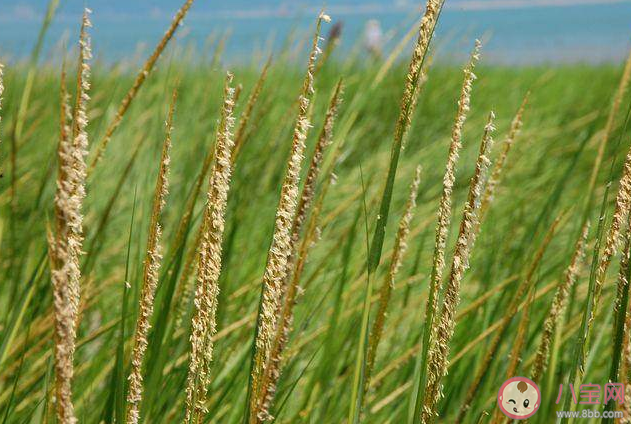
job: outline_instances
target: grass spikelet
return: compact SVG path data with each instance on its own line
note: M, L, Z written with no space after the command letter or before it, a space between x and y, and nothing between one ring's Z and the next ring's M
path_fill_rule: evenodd
M558 322L566 306L568 293L577 280L580 269L585 256L585 250L589 228L588 224L583 227L581 236L577 242L569 265L566 271L564 278L557 288L552 304L543 325L543 330L540 343L537 352L531 375L534 382L539 381L547 367L549 359L550 347L555 336Z
M169 27L149 58L146 61L137 76L132 86L126 94L118 108L115 116L108 126L104 135L97 146L91 163L88 172L92 172L101 158L112 136L117 129L130 106L145 81L153 69L155 64L181 24L188 11L195 0L186 0L173 18Z
M187 308L192 297L194 290L191 279L197 264L199 249L202 239L204 220L200 223L193 242L186 255L183 268L177 283L176 291L174 296L175 302L175 328L180 328ZM185 207L176 232L175 240L173 244L174 254L176 254L186 240L186 235L188 231L197 201L202 189L203 184L206 178L214 159L215 149L211 149L205 157L199 174L197 178L191 194L187 200ZM232 163L234 165L234 154Z
M365 390L369 387L378 347L382 336L386 318L388 306L390 302L391 294L395 286L395 281L397 273L402 263L403 257L407 249L407 241L410 231L410 224L413 217L416 206L416 199L420 182L421 167L419 165L416 169L415 176L410 186L409 193L404 212L400 220L389 270L387 274L386 278L381 287L377 313L370 335L368 343Z
M170 159L171 139L173 127L173 117L177 95L177 91L174 89L169 109L166 125L166 134L162 149L160 163L153 200L145 259L143 265L143 277L139 303L139 309L133 343L133 348L131 356L131 370L128 378L129 384L127 399L127 406L126 423L138 424L140 415L140 404L142 400L143 386L143 377L142 370L144 357L148 344L148 336L151 318L153 313L155 292L157 287L162 259L161 248L160 244L162 233L160 222L161 215L165 205L168 192L168 177L170 165Z
M218 284L222 263L222 243L225 220L224 216L227 204L231 175L231 159L234 143L232 139L233 116L235 89L230 86L232 75L228 73L224 89L224 99L215 147L216 152L204 216L203 231L199 259L197 285L195 296L195 313L192 320L191 349L186 393L187 394L185 423L199 422L204 412L210 375L210 364L212 360L213 347L212 338L216 332L216 316L219 288Z
M435 324L431 335L434 341L430 346L428 361L428 378L422 414L423 423L435 422L436 406L442 396L441 381L447 370L449 351L449 344L454 332L456 311L460 300L460 285L465 272L469 265L469 259L476 236L477 220L486 173L490 163L488 156L493 143L492 134L494 130L493 123L495 116L491 111L486 124L474 175L471 181L467 202L463 214L449 278L444 297L444 303L439 321Z
M71 158L73 171L70 175L73 181L73 199L68 199L79 203L76 208L78 212L75 218L68 220L71 234L68 240L70 249L76 250L76 259L80 255L83 238L82 233L82 217L80 211L82 201L85 197L85 189L86 169L85 158L88 153L88 135L86 129L88 124L87 109L87 104L90 98L88 93L90 88L90 66L89 62L92 58L90 40L87 30L92 26L89 18L90 10L85 8L80 35L80 50L77 81L77 88L73 119ZM76 271L77 278L71 279L72 298L74 303L75 314L78 314L80 291L79 282L80 270Z
M298 204L297 211L292 224L292 245L295 247L299 240L301 232L310 209L315 195L317 182L319 177L324 156L325 149L331 144L333 135L333 129L339 106L342 100L343 84L341 79L335 88L327 110L323 126L318 138L310 163ZM293 265L293 254L288 262L287 273L289 278Z
M254 108L257 102L263 87L265 80L266 80L268 71L271 64L271 56L265 64L257 81L251 92L240 118L238 126L234 136L235 144L232 155L234 160L239 153L246 138L246 132L248 124Z
M285 295L284 303L280 305L277 314L279 318L268 364L264 377L261 397L264 401L267 410L271 406L281 372L281 366L282 356L289 338L289 334L293 323L293 312L299 288L299 278L308 250L309 243L301 247L299 260L300 264L296 264L295 250L298 245L304 224L313 202L324 156L325 149L332 143L333 129L341 99L343 88L341 79L335 88L328 107L322 129L318 138L305 180L298 204L291 231L291 242L292 250L287 261L285 280L283 283ZM299 271L293 269L300 267ZM305 239L310 238L306 234Z
M527 93L520 106L511 123L509 131L502 144L502 149L496 161L488 181L482 200L480 211L481 220L483 219L489 206L493 199L497 188L501 181L507 158L512 146L519 134L523 125L523 114L529 98L529 93Z
M292 236L291 231L297 208L299 176L305 148L305 142L310 124L308 117L310 102L313 92L313 75L316 59L319 52L320 30L322 21L331 19L321 13L317 20L315 33L299 103L291 150L287 169L281 190L280 198L276 214L275 228L264 275L255 339L255 346L252 364L251 381L249 392L249 421L253 423L265 421L271 418L261 397L265 372L269 361L278 318L277 314L282 298L282 285L285 279L288 258L292 250Z
M438 219L436 227L432 270L430 276L429 292L426 307L423 337L423 346L420 359L420 376L415 401L415 417L420 414L420 400L423 396L424 384L426 377L426 366L429 347L430 334L437 308L438 295L442 290L441 286L445 263L445 249L451 221L452 211L452 195L455 178L456 166L462 146L462 132L470 107L470 102L472 87L476 77L473 71L478 60L481 46L481 42L477 39L468 64L464 70L464 78L458 103L457 111L452 131L448 156L443 181L442 192L438 212Z
M73 129L69 129L70 109L68 104L69 98L65 85L65 73L62 72L60 138L58 148L58 166L57 187L55 197L55 234L49 233L48 239L54 302L55 332L55 384L57 420L61 423L72 424L77 422L72 401L72 380L74 373L73 365L80 298L80 285L81 273L79 259L82 253L83 235L83 221L82 206L85 195L85 158L88 140L86 130L87 123L86 110L88 97L90 67L88 62L91 57L88 29L91 25L89 18L89 10L85 9L81 25L79 45L79 67Z

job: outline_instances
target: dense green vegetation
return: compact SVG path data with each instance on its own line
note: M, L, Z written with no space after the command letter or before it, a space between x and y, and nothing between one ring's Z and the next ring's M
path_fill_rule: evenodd
M538 383L543 393L542 407L531 423L550 423L560 382L565 384L576 357L573 353L588 293L590 263L597 236L599 206L613 165L613 182L606 204L604 230L608 229L628 142L624 127L627 100L620 109L591 202L587 202L589 179L621 71L619 66L570 66L507 68L485 65L482 53L457 169L452 223L446 259L448 273L463 208L488 112L496 112L495 158L523 97L531 90L522 131L509 154L503 178L481 226L462 285L456 330L450 343L451 363L439 405L439 422L453 422L501 320L509 313L511 298L532 268L535 291L531 304L513 316L463 422L491 422L497 391L504 380L512 349L522 336L524 341L516 374L528 377L557 284L563 280L586 214L591 222L586 258L567 308L557 323L561 327L553 351L555 363ZM142 88L87 183L82 264L82 308L78 331L73 398L80 423L110 422L121 415L143 268L152 199L164 135L164 123L173 87L177 86L169 194L162 220L164 253L145 365L145 389L140 416L147 422L174 422L183 419L192 302L181 305L178 283L201 222L207 182L201 192L183 246L176 243L176 232L206 155L212 150L220 112L225 71L221 65L177 60L178 54L168 52ZM390 68L382 81L374 83L382 64L342 60L334 55L316 74L313 106L310 112L314 125L307 140L307 159L314 148L332 91L342 75L346 85L324 169L328 170L335 150L341 149L334 167L336 181L327 191L318 223L321 234L311 249L299 284L305 291L299 297L272 413L278 422L344 422L348 416L366 285L367 240L371 238L388 166L391 145L406 69L402 64ZM50 64L36 69L32 94L20 136L16 136L17 112L26 82L26 67L6 66L0 130L0 330L0 417L6 423L53 422L53 305L45 230L53 215L59 121L60 67ZM237 423L243 420L257 310L280 189L289 153L304 64L281 55L274 60L248 124L244 145L236 161L228 202L214 354L206 422ZM385 280L397 228L416 165L422 165L421 181L406 254L398 272L362 418L365 423L398 423L407 420L414 380L414 363L422 334L441 185L462 78L460 66L437 63L429 69L400 160L381 264L370 277L375 293L371 322L375 316L378 290ZM613 332L618 259L610 267L594 327L584 380L604 385L609 376L615 353L623 342ZM88 133L92 147L100 139L134 77L124 67L93 66ZM234 111L237 122L261 70L258 66L231 68L242 91ZM555 218L562 217L539 262L536 257ZM525 333L518 331L525 313L530 318Z

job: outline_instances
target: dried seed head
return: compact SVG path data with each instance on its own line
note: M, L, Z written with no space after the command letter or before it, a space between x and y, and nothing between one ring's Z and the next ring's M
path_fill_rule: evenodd
M401 102L401 112L398 119L395 131L395 140L400 140L402 145L411 123L412 115L414 108L415 98L422 74L422 69L423 65L440 11L445 0L428 0L426 4L426 8L420 24L418 38L413 51L406 79L404 91Z
M148 338L151 318L153 314L155 294L159 279L159 272L162 260L162 249L160 244L162 235L160 220L168 192L168 179L170 160L171 139L173 127L173 117L177 95L174 89L169 109L166 125L166 135L162 150L158 175L154 195L147 245L146 256L144 262L143 277L139 305L139 309L134 338L134 342L131 359L132 368L129 377L129 387L127 397L127 423L138 424L140 416L140 404L143 392L143 382L142 367L144 358L148 345Z
M283 296L283 283L286 276L287 262L292 250L292 227L297 208L299 179L307 133L311 126L308 117L310 102L313 92L313 79L316 59L319 51L320 32L322 17L318 17L302 91L299 100L299 108L293 135L293 140L286 173L281 190L281 194L276 215L275 227L263 280L261 307L258 317L250 393L250 421L265 421L271 419L268 410L269 397L265 391L265 375L271 358L272 346L278 320L278 314Z
M266 371L263 380L262 396L266 405L271 405L282 369L281 364L282 358L289 336L293 322L293 310L297 296L301 290L298 286L300 275L310 246L319 238L319 230L316 226L313 230L312 240L298 248L303 226L311 208L313 201L324 155L325 148L331 144L333 127L341 99L343 88L341 79L336 86L328 108L322 130L320 134L312 157L291 229L291 251L287 260L285 278L282 287L284 295L284 302L280 302L276 314L279 318ZM305 241L310 237L307 233Z
M437 307L438 294L441 290L441 285L445 263L445 249L451 221L452 207L452 196L455 179L456 166L462 146L462 132L470 107L470 100L473 82L476 78L473 71L478 60L481 47L481 42L477 39L468 64L464 70L464 77L455 120L451 135L451 140L443 182L443 187L438 212L438 219L436 229L433 261L430 285L431 294L428 298L427 318L433 317Z
M206 411L206 403L208 387L210 380L210 368L213 352L213 338L216 332L216 314L218 302L219 288L218 284L222 265L222 244L226 209L232 169L232 151L234 144L232 132L234 125L233 116L235 89L231 87L232 75L228 72L224 88L224 100L215 143L215 160L211 176L202 230L197 280L197 287L194 300L195 312L192 320L191 347L186 393L186 423L199 422Z
M442 398L441 379L447 372L449 352L449 344L454 333L456 310L460 301L460 285L466 270L469 266L469 260L476 236L478 215L486 173L490 164L488 157L493 142L492 133L495 129L493 125L495 115L491 111L484 129L484 133L476 165L475 172L470 185L468 197L464 210L452 263L448 284L445 291L444 301L440 319L433 324L432 332L433 342L430 346L428 365L428 381L423 412L423 422L433 422L436 412L437 402Z
M71 135L68 125L70 114L69 98L65 85L65 72L62 72L60 138L58 148L58 167L57 186L55 196L55 235L49 234L48 238L51 262L51 275L53 290L55 325L55 374L57 419L60 423L69 424L77 422L74 412L71 384L73 376L73 361L79 313L81 271L80 270L80 257L82 253L83 235L82 225L83 221L82 206L85 195L85 156L87 152L88 137L86 132L87 122L87 107L90 72L89 61L91 59L89 35L87 31L91 24L89 20L89 10L85 9L80 32L79 47L79 70L77 80L77 95L74 112L74 127Z

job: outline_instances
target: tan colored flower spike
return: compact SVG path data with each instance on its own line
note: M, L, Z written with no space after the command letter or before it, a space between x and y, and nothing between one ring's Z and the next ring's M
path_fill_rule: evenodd
M451 138L443 181L442 190L437 217L432 265L429 284L429 290L425 313L425 323L423 335L423 345L420 355L420 363L426 363L429 351L431 331L429 331L433 326L438 307L438 297L442 289L442 282L445 263L445 252L452 216L452 199L456 168L462 146L462 133L470 108L470 102L473 83L476 77L473 71L480 56L481 42L476 40L467 65L464 69L464 77L453 126L451 134ZM419 381L425 381L427 367L420 370ZM420 404L414 406L419 409ZM424 387L417 388L422 391ZM418 396L424 396L420 392Z
M304 224L313 202L316 190L316 185L320 172L325 150L332 142L333 128L342 93L342 81L340 80L336 86L327 111L324 123L311 160L292 226L291 235L292 251L287 260L286 275L283 283L284 301L279 306L278 314L279 318L270 356L270 360L264 376L262 398L268 410L272 403L282 368L281 363L293 323L294 308L299 290L298 283L307 252L306 245L297 250ZM306 234L303 238L305 243L310 234Z
M219 126L217 132L215 148L215 160L211 176L204 218L198 268L197 285L194 302L195 312L192 319L191 350L188 373L185 423L199 422L206 411L205 405L210 377L210 365L212 360L213 348L212 338L216 332L216 315L219 290L218 284L222 265L222 243L226 210L232 170L231 156L234 145L232 131L234 124L233 114L235 89L231 87L232 74L228 73L224 88L224 99Z
M307 133L311 125L308 119L308 113L313 92L313 80L316 58L320 52L319 44L321 23L331 19L322 12L318 17L302 91L299 100L299 107L294 130L291 150L276 215L275 227L263 280L260 310L258 315L255 342L255 352L253 360L249 404L249 423L256 423L268 420L270 416L264 405L264 401L261 397L264 377L269 361L278 318L277 314L283 296L282 287L286 274L287 261L291 251L291 229L297 206L299 180Z
M58 148L58 167L57 186L55 196L55 234L49 231L48 238L55 324L55 387L57 420L63 424L73 424L77 422L72 401L72 381L74 374L73 364L80 297L80 286L81 272L79 259L82 253L83 235L83 221L82 206L85 195L85 158L88 140L86 131L87 123L86 107L87 107L90 71L89 61L91 58L89 30L91 24L89 17L90 9L84 9L79 41L79 56L77 82L77 94L74 113L74 123L72 131L68 123L71 118L68 93L65 84L65 71L62 71L60 138Z
M143 393L143 382L142 367L145 353L148 346L148 338L151 318L153 314L155 295L159 279L159 272L162 260L162 250L160 245L162 234L162 229L159 221L166 202L166 197L168 193L168 177L170 165L170 159L171 139L173 127L173 117L177 95L177 91L174 89L170 105L166 125L166 134L162 149L159 170L154 193L145 260L143 266L143 277L139 303L139 309L131 358L131 371L129 377L129 387L127 397L127 408L126 423L131 424L138 424L140 416L140 405Z
M431 325L437 306L438 294L442 289L441 285L445 263L445 251L452 213L452 196L457 162L459 158L459 153L462 147L462 133L470 108L472 85L476 78L473 72L476 64L480 56L481 42L477 39L468 64L464 70L464 78L458 103L458 107L451 135L451 141L443 181L443 185L438 214L438 219L436 227L432 271L430 279L430 292L428 297L426 319Z
M468 197L463 214L447 286L445 290L444 301L440 318L434 325L431 333L433 341L429 350L427 384L422 415L422 423L433 423L435 420L437 403L442 398L441 379L446 375L450 348L449 344L454 333L456 312L458 306L460 302L460 285L466 270L469 266L469 258L475 241L479 208L486 175L490 162L488 156L493 142L492 133L495 129L493 125L495 115L491 111L486 124L474 175L471 181Z

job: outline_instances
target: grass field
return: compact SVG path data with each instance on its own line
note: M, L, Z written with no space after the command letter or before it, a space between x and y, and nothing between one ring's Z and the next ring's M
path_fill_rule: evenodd
M398 164L380 260L375 254L384 202L408 60L401 57L391 67L380 61L331 56L315 67L312 96L302 118L312 120L300 173L302 186L339 78L344 78L339 107L324 136L329 138L303 227L295 241L279 239L278 203L290 206L306 194L284 189L305 72L308 57L274 56L265 79L259 80L264 63L230 69L238 96L232 113L228 109L233 91L225 89L226 71L219 60L180 60L184 50L167 50L144 83L94 169L95 151L136 75L123 67L93 64L87 113L90 153L82 206L83 232L80 285L71 397L78 422L135 422L129 407L137 403L141 422L180 422L190 413L189 422L368 423L434 422L493 423L507 419L496 408L498 388L511 376L531 377L542 358L536 358L558 288L567 288L567 299L553 308L549 353L535 381L541 390L540 410L528 421L549 424L556 415L559 384L579 383L629 382L628 267L619 263L628 241L629 187L623 165L630 144L625 120L630 98L619 87L623 65L510 67L485 66L483 47L457 162L447 230L442 290L438 286L435 328L428 337L426 310L432 277L436 275L436 228L445 170L466 64L425 64L426 73ZM69 219L54 203L65 174L58 167L61 73L58 64L39 65L28 82L28 65L4 66L0 143L0 423L73 422L59 417L59 384L54 351L65 339L60 336L50 271L64 261L50 252L47 228L59 244ZM147 348L140 367L133 366L140 306L152 277L145 263L158 263ZM528 92L519 131L498 179L494 173L514 117ZM490 111L496 115L489 171L480 173L480 145ZM445 394L431 396L432 360L442 359L441 343L447 343L448 373L434 384ZM253 342L268 333L279 350L278 363ZM141 399L130 400L128 376L138 371L143 378ZM199 365L191 372L191 333L200 333ZM165 119L172 123L169 173L164 164ZM156 180L168 179L168 194L162 211L156 194ZM280 281L279 310L267 310L273 281ZM575 405L571 408L625 411L622 405ZM75 95L75 59L68 60L68 86ZM589 184L603 139L605 144L593 191ZM497 183L492 199L479 205L490 179ZM81 135L81 120L76 107L70 133ZM590 223L582 256L576 250L586 222ZM454 337L441 325L453 308ZM241 142L230 177L230 145ZM474 173L484 193L467 194ZM418 189L408 193L418 165L422 167ZM266 329L266 313L287 324ZM468 261L460 285L454 286L459 263ZM377 322L384 327L377 347L373 328ZM207 276L198 274L197 266L216 265ZM200 233L208 256L197 257ZM436 418L420 413L420 404L436 411ZM173 89L177 88L172 119L168 118ZM250 96L259 81L263 85L258 99ZM409 206L409 226L398 227ZM21 115L25 88L33 88ZM274 280L271 263L284 269ZM617 91L622 102L611 116ZM155 246L162 246L162 255L147 254ZM284 219L295 228L295 213ZM244 113L251 98L252 112Z

